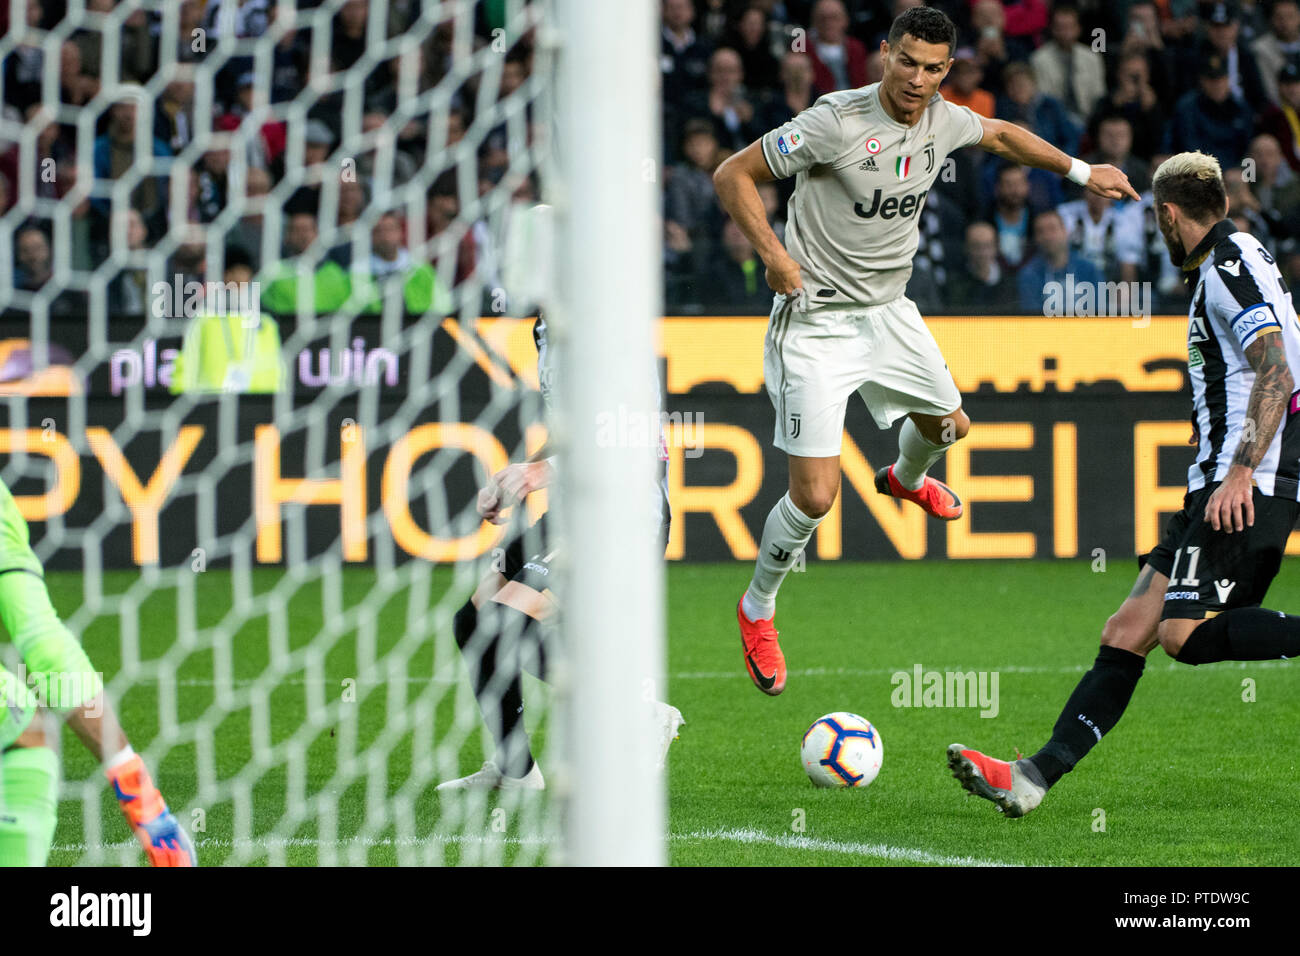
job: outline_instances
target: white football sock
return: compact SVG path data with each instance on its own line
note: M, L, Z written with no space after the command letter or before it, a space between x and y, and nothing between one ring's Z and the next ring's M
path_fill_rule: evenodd
M803 550L821 519L808 517L794 504L788 492L767 515L753 577L742 600L742 609L749 620L753 621L770 619L774 616L776 595L798 552Z
M931 466L941 458L950 444L934 444L926 438L912 420L907 418L900 432L899 443L899 456L893 467L894 477L904 488L915 491L922 486L926 474Z

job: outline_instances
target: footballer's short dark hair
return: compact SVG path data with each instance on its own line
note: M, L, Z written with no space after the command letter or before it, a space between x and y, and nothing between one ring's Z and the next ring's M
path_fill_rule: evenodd
M905 11L894 20L888 33L887 42L891 48L896 48L906 34L930 44L947 44L950 56L956 45L956 27L952 20L940 10L928 7L915 7Z
M1170 203L1179 207L1183 213L1198 223L1211 223L1224 217L1227 203L1226 189L1219 163L1213 156L1199 152L1184 152L1166 159L1156 171L1152 181L1153 195L1156 204Z

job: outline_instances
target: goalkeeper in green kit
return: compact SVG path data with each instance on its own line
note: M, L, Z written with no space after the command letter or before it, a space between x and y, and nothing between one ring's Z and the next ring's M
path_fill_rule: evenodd
M52 842L56 820L59 774L57 753L58 724L47 717L61 715L103 767L128 822L153 866L195 866L196 859L192 843L153 783L141 758L134 752L81 645L59 619L49 599L40 562L30 547L27 525L7 487L0 480L0 618L21 659L28 676L26 683L0 665L0 866L44 865Z

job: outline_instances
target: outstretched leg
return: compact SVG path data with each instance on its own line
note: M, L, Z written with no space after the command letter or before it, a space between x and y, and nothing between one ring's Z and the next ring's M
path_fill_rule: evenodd
M1104 626L1100 649L1091 669L1078 682L1055 725L1050 739L1035 755L1012 762L998 760L955 743L948 750L948 761L954 775L968 791L995 802L1008 817L1022 816L1039 805L1045 793L1078 763L1121 720L1143 671L1146 656L1155 646L1168 578L1148 564L1140 573L1130 595Z

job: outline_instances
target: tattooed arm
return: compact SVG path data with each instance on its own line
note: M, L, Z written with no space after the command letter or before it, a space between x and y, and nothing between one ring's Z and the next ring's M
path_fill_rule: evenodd
M1255 374L1240 441L1227 476L1207 502L1205 517L1215 530L1231 533L1253 525L1252 472L1267 452L1287 410L1295 384L1288 364L1283 337L1280 332L1270 331L1258 337L1244 352Z

